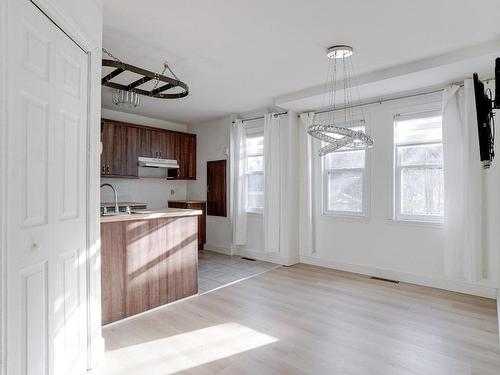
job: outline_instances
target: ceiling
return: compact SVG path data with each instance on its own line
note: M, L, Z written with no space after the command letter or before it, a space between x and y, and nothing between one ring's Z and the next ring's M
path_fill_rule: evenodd
M358 75L368 77L366 84L378 82L377 95L384 95L384 80L390 77L392 90L397 89L397 77L405 76L405 90L427 83L456 79L459 75L468 76L475 70L488 70L481 73L490 74L487 62L500 50L500 10L497 0L421 0L417 1L383 0L374 1L358 0L230 0L146 0L141 2L129 0L104 0L103 46L125 62L160 72L166 59L178 77L190 86L190 95L184 99L168 100L145 98L134 113L184 123L193 124L234 113L243 113L275 106L302 108L315 105L311 98L320 94L317 88L325 82L328 62L324 52L327 47L334 44L349 44L355 48L354 62ZM447 66L455 66L455 75L444 76L427 65L436 60L444 72L452 71ZM103 107L113 108L110 92L106 87L103 91ZM299 100L305 100L306 105L296 105ZM473 64L483 56L481 63Z

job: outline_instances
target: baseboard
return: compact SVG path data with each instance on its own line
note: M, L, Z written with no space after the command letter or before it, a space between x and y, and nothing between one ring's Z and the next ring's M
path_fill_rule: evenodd
M282 255L278 253L266 253L258 251L245 250L237 247L233 249L234 253L243 257L246 257L254 259L278 264L288 266L298 263L300 259L293 259Z
M491 286L465 282L466 281L452 280L431 276L410 273L379 268L370 266L332 260L305 255L300 257L300 262L302 263L335 269L350 272L396 280L413 284L441 289L467 294L493 299L497 299L499 291L498 288Z
M499 333L499 348L500 346L500 288L497 293L497 325Z
M104 357L105 351L105 342L103 336L100 336L93 338L94 342L93 342L91 350L89 363L87 365L88 369L86 370L91 370L97 367L102 361Z
M204 250L206 250L215 252L227 255L234 255L234 251L233 253L232 249L218 246L209 244L204 244Z

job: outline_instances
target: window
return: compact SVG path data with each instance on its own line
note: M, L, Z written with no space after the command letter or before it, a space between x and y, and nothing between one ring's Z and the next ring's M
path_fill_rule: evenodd
M264 133L262 121L250 121L245 124L246 132L247 164L246 178L247 188L247 211L252 212L262 212L264 204Z
M395 219L417 221L439 222L443 220L444 200L442 129L442 118L440 112L423 113L408 115L396 115L394 123L395 155Z
M323 189L324 193L323 206L323 210L324 214L344 216L365 216L365 150L353 150L346 148L342 148L337 151L331 153L324 156L323 161ZM365 130L365 127L357 127L353 130Z

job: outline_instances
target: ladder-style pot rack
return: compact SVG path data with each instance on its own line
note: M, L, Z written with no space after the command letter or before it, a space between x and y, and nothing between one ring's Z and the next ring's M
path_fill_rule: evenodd
M102 78L102 85L120 90L131 91L141 95L163 99L176 99L186 97L189 93L189 88L187 84L181 81L153 72L115 60L103 59L102 62L102 66L112 67L116 69L112 71L109 74ZM111 82L111 80L125 71L127 71L143 76L127 85ZM152 80L163 82L164 84L149 91L138 88L140 85ZM182 91L177 93L165 93L169 90L178 87L182 89Z

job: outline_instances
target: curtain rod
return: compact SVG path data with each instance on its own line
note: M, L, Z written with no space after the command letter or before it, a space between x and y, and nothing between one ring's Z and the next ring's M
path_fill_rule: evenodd
M243 122L255 120L262 119L266 116L262 115L257 117L245 119L240 120ZM279 116L284 115L288 113L287 111L283 112L273 114L276 116ZM236 121L232 121L233 125L235 122Z
M299 117L303 113L314 112L314 114L320 114L343 110L353 108L375 104L381 104L387 102L421 96L429 95L441 92L447 87L451 85L457 85L461 87L464 86L464 82L455 82L444 87L430 91L417 93L413 94L404 95L402 96L389 98L376 100L369 102L348 106L332 109L328 109L317 111L306 111L296 116ZM494 78L490 78L483 80L487 83L496 79Z

